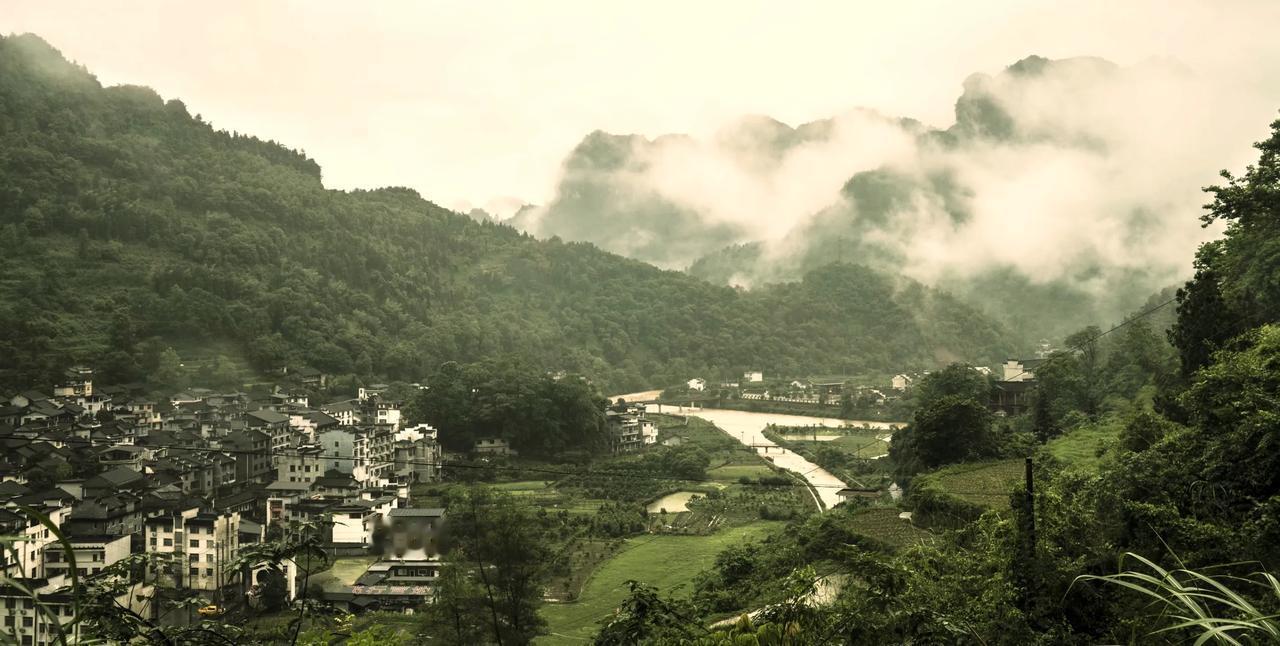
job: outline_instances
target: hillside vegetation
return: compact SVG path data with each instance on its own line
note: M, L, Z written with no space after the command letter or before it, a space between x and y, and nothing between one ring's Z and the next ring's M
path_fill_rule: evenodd
M17 388L47 382L71 361L91 363L111 382L155 378L167 346L188 354L215 347L226 365L248 365L260 371L304 364L335 374L418 380L448 359L466 363L504 354L546 370L582 373L604 388L625 390L680 381L696 374L712 377L751 367L778 373L894 371L953 358L984 360L1001 356L1013 346L1003 328L946 294L858 266L838 264L808 275L800 284L744 293L606 253L588 244L536 240L515 230L450 212L403 188L344 192L325 189L320 166L303 153L247 135L216 130L178 100L166 101L145 86L106 87L39 38L27 34L0 39L0 249L0 388Z

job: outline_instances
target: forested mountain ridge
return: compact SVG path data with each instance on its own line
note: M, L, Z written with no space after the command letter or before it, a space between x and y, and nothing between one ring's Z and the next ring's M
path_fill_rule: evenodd
M436 206L403 188L345 192L324 189L319 165L304 154L254 137L218 131L180 103L137 86L105 87L34 35L0 38L0 249L0 387L43 383L72 361L93 363L114 382L151 375L167 345L230 347L259 369L306 364L331 373L418 379L445 360L472 361L505 353L547 370L581 372L608 388L636 388L754 367L776 372L890 371L958 358L977 361L998 358L1018 345L1007 331L949 295L862 267L842 264L810 274L799 284L744 293L612 255L586 244L536 240L509 227L479 222Z

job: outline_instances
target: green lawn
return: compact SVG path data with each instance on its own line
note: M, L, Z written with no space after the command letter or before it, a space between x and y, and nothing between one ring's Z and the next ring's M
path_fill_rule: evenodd
M599 628L598 622L608 617L627 594L625 581L633 579L656 586L665 593L673 592L677 586L684 586L678 593L687 594L695 575L711 566L717 554L726 547L762 537L782 527L782 523L759 521L752 524L729 528L708 536L678 536L672 535L644 536L628 539L621 551L597 569L585 586L578 602L545 605L541 613L547 621L550 634L537 640L538 645L579 644L591 637Z
M1122 426L1117 422L1104 421L1074 429L1063 435L1048 442L1047 448L1054 457L1068 464L1090 471L1096 471L1101 460L1101 452L1117 438Z

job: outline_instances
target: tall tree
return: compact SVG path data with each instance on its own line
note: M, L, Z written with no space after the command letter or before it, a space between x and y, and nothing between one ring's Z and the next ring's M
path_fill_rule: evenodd
M450 504L448 540L452 559L460 567L468 568L472 586L457 580L457 585L441 591L459 595L446 601L447 608L458 608L450 617L456 621L483 617L485 638L502 645L526 644L543 631L545 623L538 613L544 586L558 559L563 557L550 550L548 537L532 514L509 495L477 486ZM455 634L475 634L477 626L455 628ZM475 612L475 598L478 594L483 612Z

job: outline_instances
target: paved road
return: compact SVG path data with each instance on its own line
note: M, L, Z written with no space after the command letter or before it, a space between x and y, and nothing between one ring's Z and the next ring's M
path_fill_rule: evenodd
M681 407L663 404L660 411L657 404L650 404L647 409L652 412L664 412L694 416L707 420L731 436L748 446L754 446L761 456L771 459L775 465L798 474L813 486L826 509L830 509L841 501L836 492L847 485L830 473L791 451L780 447L763 435L763 431L768 425L841 427L849 423L845 420L792 415L726 410Z

